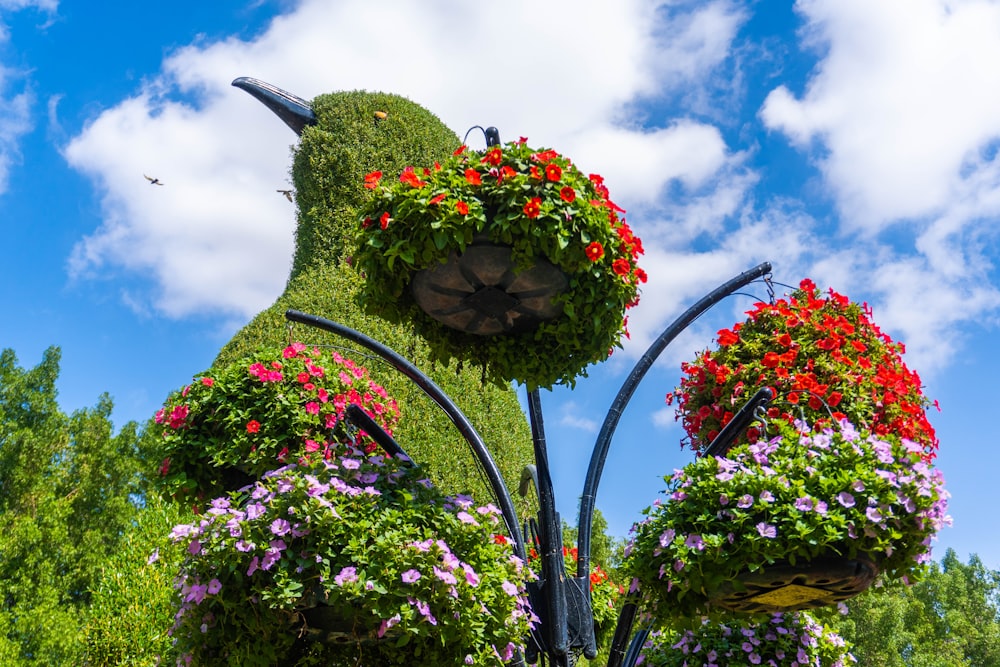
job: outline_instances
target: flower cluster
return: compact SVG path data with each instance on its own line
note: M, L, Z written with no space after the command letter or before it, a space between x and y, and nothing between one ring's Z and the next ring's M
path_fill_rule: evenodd
M357 264L367 279L363 300L369 309L391 319L413 319L441 358L455 357L485 365L490 378L503 383L515 380L535 386L569 383L590 364L604 359L626 334L624 311L638 302L638 288L647 275L635 262L644 249L610 197L601 177L592 173L588 178L565 157L552 150L532 149L523 139L479 153L462 146L446 161L424 170L409 168L394 181L384 184L381 171L367 174L365 185L376 193L364 213L359 230ZM440 265L485 234L491 242L511 246L513 263L523 269L542 258L552 263L566 275L569 287L555 299L563 312L532 331L502 336L478 336L443 328L417 308L407 288L415 272Z
M205 498L234 486L228 481L235 473L237 486L261 476L264 472L300 459L329 458L336 445L355 439L370 452L377 446L365 432L352 433L344 417L349 404L362 408L388 433L399 417L398 407L381 386L370 380L366 370L334 351L294 343L280 351L267 351L196 378L194 382L170 396L163 408L156 413L158 460L162 460L160 473L166 488L180 498Z
M621 608L620 601L624 593L624 587L613 580L611 576L600 565L593 563L589 576L589 584L591 607L593 614L596 643L599 648L605 646L610 640L615 628ZM573 578L577 576L578 548L563 546L563 557L567 576ZM529 552L529 564L537 574L541 572L541 563L537 552L533 547Z
M718 332L718 349L700 352L693 362L682 364L683 377L677 390L667 395L667 404L677 401L677 413L694 449L703 450L759 387L771 387L777 397L767 414L789 420L800 418L819 429L844 418L879 435L893 434L920 444L928 460L932 459L939 443L925 412L930 403L923 393L919 376L902 362L903 344L894 341L873 323L867 304L857 304L831 289L825 297L808 278L788 298L755 305L744 322ZM743 441L755 441L761 434L759 427L751 427Z
M328 631L323 619L335 616L346 640L325 649L327 661L356 663L362 654L370 665L501 665L509 661L523 642L535 619L528 605L525 585L532 575L505 540L492 539L502 524L495 506L478 507L467 497L444 497L409 461L338 444L331 456L277 469L251 485L212 500L206 513L195 523L176 526L172 534L187 552L177 583L178 608L172 634L181 659L198 664L282 665L298 637Z
M704 619L696 628L670 633L655 633L644 647L641 664L651 667L741 667L748 665L766 665L772 667L846 667L857 662L842 637L818 623L805 611L785 614L774 614L768 620L725 624Z
M791 563L831 554L871 560L886 579L917 578L930 555L930 540L950 519L946 516L947 496L941 473L922 459L923 448L914 441L858 431L846 420L817 434L803 424L771 423L778 431L777 437L734 447L726 457L702 457L666 478L669 502L658 502L645 511L648 517L634 527L627 567L648 611L659 617L684 617L711 612L711 600L738 575L777 562Z

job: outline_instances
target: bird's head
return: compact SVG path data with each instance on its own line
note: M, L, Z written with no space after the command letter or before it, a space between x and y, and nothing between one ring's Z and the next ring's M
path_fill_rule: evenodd
M460 143L458 137L433 114L419 105L398 95L374 92L354 91L321 95L308 102L268 84L249 78L238 78L232 84L245 90L261 101L299 135L300 140L294 151L292 174L298 209L296 248L290 280L309 267L340 261L352 252L351 242L361 206L372 193L364 188L364 175L374 171L382 171L387 178L393 178L407 166L428 167L448 156Z

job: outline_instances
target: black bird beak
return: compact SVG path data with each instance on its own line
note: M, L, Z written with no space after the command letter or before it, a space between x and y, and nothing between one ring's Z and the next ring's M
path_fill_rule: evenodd
M270 109L294 131L297 135L301 135L305 127L317 123L316 115L308 102L279 88L259 80L248 77L241 77L233 80L232 85L248 92Z

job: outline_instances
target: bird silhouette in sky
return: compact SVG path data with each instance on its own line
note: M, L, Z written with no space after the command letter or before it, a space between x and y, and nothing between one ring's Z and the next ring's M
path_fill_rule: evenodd
M161 186L165 184L162 182L157 178L149 177L150 176L144 174L144 177L149 181L151 185L159 185Z
M278 189L277 192L283 194L289 202L294 202L292 192L292 190L284 189Z

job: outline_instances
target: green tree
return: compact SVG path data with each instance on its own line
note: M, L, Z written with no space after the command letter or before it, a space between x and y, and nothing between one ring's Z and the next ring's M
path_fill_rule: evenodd
M1000 667L1000 572L987 569L975 554L964 565L950 548L940 563L930 563L925 578L910 587L899 585L885 590L877 589L848 602L849 613L841 619L832 618L841 633L854 647L853 652L862 667Z
M76 664L81 644L75 641L84 622L94 584L109 553L129 527L137 509L131 499L140 491L136 425L130 422L115 435L110 417L113 405L109 396L103 394L93 408L80 410L67 417L58 407L55 384L59 373L60 351L49 347L37 368L22 370L12 350L0 352L0 519L4 528L0 533L0 661L5 665L33 664L50 665Z

